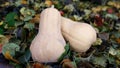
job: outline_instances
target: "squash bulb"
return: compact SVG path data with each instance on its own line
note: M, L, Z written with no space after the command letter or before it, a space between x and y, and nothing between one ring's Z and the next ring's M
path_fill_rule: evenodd
M96 40L96 32L94 28L90 25L86 23L76 22L71 20L64 17L62 17L62 26L61 24L62 29L62 33L66 40L69 41L70 45L74 51L75 50L77 52L86 52L90 47Z

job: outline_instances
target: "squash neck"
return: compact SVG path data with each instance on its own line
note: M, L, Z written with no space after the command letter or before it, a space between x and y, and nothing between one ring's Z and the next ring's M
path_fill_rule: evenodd
M65 32L69 33L70 29L71 28L72 28L73 23L74 25L73 21L62 17L62 26L61 24L62 28L62 31Z
M52 23L48 21L49 22L41 22L39 26L39 32L46 35L46 33L50 35L56 35L60 34L60 28L61 28L59 23L55 22L52 22ZM58 20L58 22L59 22L59 21Z

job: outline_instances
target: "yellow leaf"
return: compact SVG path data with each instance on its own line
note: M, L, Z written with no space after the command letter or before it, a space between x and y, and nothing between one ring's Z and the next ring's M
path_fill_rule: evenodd
M27 0L21 0L21 4L27 4Z
M12 56L11 56L9 51L6 51L6 53L4 55L6 59L11 60L12 58Z
M1 21L0 24L1 26L3 23L3 21Z
M9 51L6 51L6 53L4 55L6 59L11 60L17 63L19 63L19 61L18 61L11 56Z
M23 16L25 13L26 8L24 7L23 6L20 10L20 12Z
M92 10L94 13L100 12L102 9L102 7L100 6L96 6L98 7L93 7Z
M11 4L9 2L4 2L6 3L3 5L8 6Z
M44 68L44 65L36 62L33 64L33 68Z
M45 3L47 6L48 7L49 7L53 4L51 0L46 0Z
M117 65L120 64L120 60L116 60L116 63Z

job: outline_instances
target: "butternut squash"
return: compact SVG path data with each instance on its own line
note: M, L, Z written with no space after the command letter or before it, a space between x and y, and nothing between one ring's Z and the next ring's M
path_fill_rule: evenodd
M33 60L36 61L45 63L48 62L57 62L57 61L62 54L62 52L63 54L65 50L64 47L66 44L66 43L62 35L61 30L61 18L60 14L58 10L54 8L48 8L46 9L41 12L39 28L39 31L37 35L32 42L30 46L30 50L32 55Z
M64 17L62 17L62 23L61 28L62 26L62 31L63 35L68 42L69 40L70 45L74 51L75 50L77 52L86 52L90 47L92 43L96 41L96 32L94 28L90 25L85 23L76 22L71 20Z

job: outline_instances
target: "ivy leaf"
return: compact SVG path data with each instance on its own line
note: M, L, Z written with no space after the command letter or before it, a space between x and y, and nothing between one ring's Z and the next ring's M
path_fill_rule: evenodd
M1 27L0 29L0 34L3 34L4 32L4 31Z
M71 4L67 5L64 7L64 10L68 10L69 12L73 12L74 8L75 7Z
M112 34L117 38L119 38L120 37L120 33L118 32L113 32Z
M0 35L0 44L4 45L5 44L9 42L7 41L9 41L7 37L3 35Z
M109 33L99 33L98 36L99 37L104 40L108 40L109 38Z
M115 27L118 31L120 28L120 23L116 23Z
M65 51L60 57L58 60L59 63L69 52L70 48L69 43L68 42L65 47Z
M26 52L25 50L25 53L20 57L17 59L22 63L27 63L29 60L31 56L31 55L29 48Z
M33 23L26 23L24 26L24 28L26 28L30 30L31 30L35 27Z
M119 18L114 14L106 14L107 15L104 17L109 18L116 20Z
M120 50L117 50L116 58L117 57L119 60L120 58Z
M101 56L99 57L94 57L93 59L93 63L100 66L105 67L106 65L107 59L105 57Z
M2 48L2 52L4 56L6 52L9 52L11 56L15 56L15 52L18 51L19 51L20 48L17 44L13 43L9 43L5 44Z
M117 54L117 50L112 47L110 47L109 51L109 55L110 54L114 56Z
M17 14L14 12L10 12L10 14L9 12L5 18L5 23L6 21L9 27L10 25L10 27L15 25L15 19L14 19Z
M32 17L32 16L26 16L24 19L24 21L28 21L33 18Z
M106 56L107 59L110 64L116 63L115 62L115 60L113 56L109 55L110 56Z

